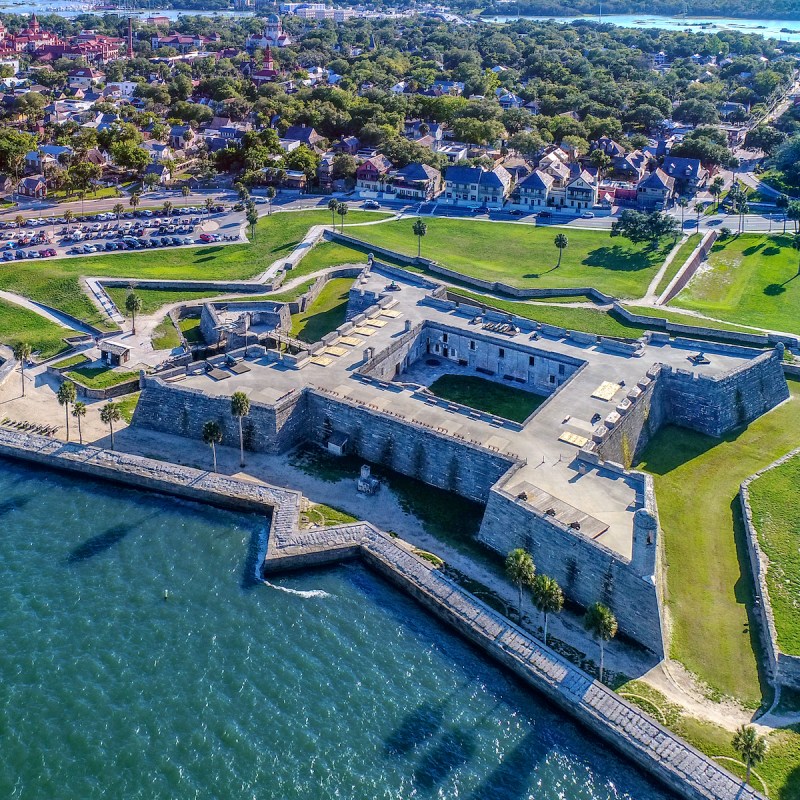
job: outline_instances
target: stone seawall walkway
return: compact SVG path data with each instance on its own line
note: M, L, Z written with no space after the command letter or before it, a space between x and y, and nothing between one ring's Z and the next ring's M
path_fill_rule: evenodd
M759 800L762 796L638 709L545 646L404 547L402 542L364 522L302 532L297 526L302 497L298 493L141 457L56 441L44 437L0 429L0 456L16 458L60 469L247 511L261 511L273 517L263 568L267 573L360 556L366 564L409 592L413 597L598 735L682 797L701 800Z

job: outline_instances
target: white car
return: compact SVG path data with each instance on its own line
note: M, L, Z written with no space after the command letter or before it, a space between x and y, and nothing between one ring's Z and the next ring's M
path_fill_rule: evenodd
M593 212L587 211L583 213L582 212L581 217L584 219L592 219L596 216Z

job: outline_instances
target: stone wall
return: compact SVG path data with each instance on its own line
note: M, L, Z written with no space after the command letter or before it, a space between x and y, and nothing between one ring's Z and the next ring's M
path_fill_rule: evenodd
M210 396L200 390L184 388L166 383L158 378L147 377L142 380L143 391L133 417L132 424L153 430L202 440L202 425L209 420L216 420L222 429L224 446L239 447L238 421L230 414L230 398L226 396ZM242 420L245 449L256 452L277 453L286 451L304 439L306 404L304 392L292 391L274 405L268 405L252 402L250 414Z
M672 281L664 291L660 299L661 304L666 304L672 299L687 285L709 253L719 235L719 231L713 230L707 232L696 249L678 271Z
M349 435L348 450L372 464L379 464L405 475L411 476L437 487L455 492L469 499L485 503L490 489L515 462L510 457L440 433L435 430L390 415L316 390L306 390L308 414L307 436L311 441L322 445L333 430L344 432Z
M634 558L646 565L638 569L609 549L585 537L525 502L498 488L491 490L478 539L505 557L514 548L522 547L531 553L538 572L553 576L562 587L567 597L585 607L599 601L610 607L617 617L621 631L659 655L664 653L663 634L661 623L661 604L657 587L660 570L657 541L654 536L649 544L638 541L634 531ZM651 554L643 555L635 551L643 547Z

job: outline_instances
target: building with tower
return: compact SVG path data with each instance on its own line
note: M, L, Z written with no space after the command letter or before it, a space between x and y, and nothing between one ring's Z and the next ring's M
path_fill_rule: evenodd
M261 34L253 34L248 37L246 47L251 50L258 49L265 49L269 47L276 48L286 47L291 44L291 39L289 35L283 31L280 18L277 14L271 13L267 17L265 26Z

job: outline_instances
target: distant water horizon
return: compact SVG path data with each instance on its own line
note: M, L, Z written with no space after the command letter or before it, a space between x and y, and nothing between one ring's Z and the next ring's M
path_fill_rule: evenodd
M0 727L3 732L0 796L57 800L235 798L275 800L327 800L331 798L450 800L669 800L671 796L645 774L421 609L414 601L357 564L272 578L273 587L255 580L267 520L68 476L0 460Z

